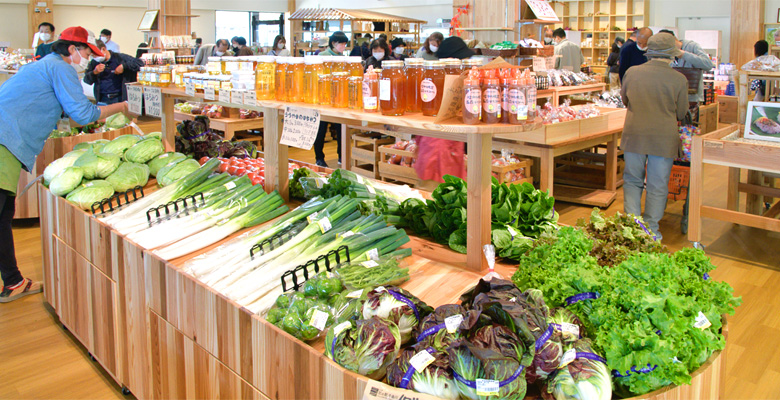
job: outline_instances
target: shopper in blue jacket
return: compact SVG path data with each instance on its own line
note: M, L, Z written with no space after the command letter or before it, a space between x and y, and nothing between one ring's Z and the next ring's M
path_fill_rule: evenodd
M636 31L636 39L628 41L621 47L619 61L619 76L621 83L626 72L630 67L643 64L648 61L645 55L647 48L648 39L654 34L650 28L645 27Z

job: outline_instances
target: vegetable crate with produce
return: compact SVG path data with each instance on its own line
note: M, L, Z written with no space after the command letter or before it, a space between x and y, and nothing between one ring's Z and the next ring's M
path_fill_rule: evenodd
M417 144L413 141L399 141L390 146L380 146L379 150L381 159L378 166L380 178L385 181L389 180L402 182L413 185L417 185L421 182L413 166L416 160Z
M210 121L208 117L202 116L198 116L193 121L187 120L183 121L177 125L177 135L175 139L176 147L176 151L189 155L196 159L200 159L203 157L220 157L255 158L257 155L257 147L252 142L246 141L227 141L220 135L210 129Z

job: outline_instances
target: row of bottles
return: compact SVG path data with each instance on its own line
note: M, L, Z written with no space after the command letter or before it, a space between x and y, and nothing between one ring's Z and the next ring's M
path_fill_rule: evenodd
M472 68L464 82L463 110L462 119L464 124L487 124L504 123L518 125L529 123L535 119L537 94L535 83L528 70L523 71L512 68L486 70L482 71Z

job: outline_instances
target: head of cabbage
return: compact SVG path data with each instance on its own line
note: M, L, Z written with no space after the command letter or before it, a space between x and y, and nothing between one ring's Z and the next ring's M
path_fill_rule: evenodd
M113 130L122 128L130 124L131 120L126 116L122 113L118 113L111 116L106 119L106 126L109 130Z
M95 203L103 200L113 195L114 191L112 185L104 180L93 180L80 186L71 192L66 197L67 200L75 204L84 210L88 210Z
M136 135L123 135L117 137L108 143L102 148L102 152L114 154L119 156L123 156L126 150L142 139Z
M110 175L106 179L113 187L116 192L123 192L138 186L145 186L148 181L149 173L149 166L142 164L128 162L124 162Z
M156 138L148 138L140 141L135 144L126 151L124 155L124 160L135 163L146 163L161 154L165 151L164 147L161 141Z
M160 155L147 163L150 169L150 174L156 177L160 169L165 166L172 163L176 163L184 160L188 157L182 153L176 152L169 152Z
M77 159L74 165L82 168L84 172L84 178L88 180L97 179L102 179L107 177L117 169L121 161L119 156L109 153L96 153L92 151L88 151Z
M43 174L44 178L44 184L49 187L51 180L66 168L73 166L77 159L87 151L85 150L75 150L65 154L65 155L49 164L44 170Z
M52 193L57 196L65 196L76 188L81 184L83 177L83 168L72 166L64 169L52 179L49 185L49 188Z
M159 185L164 187L171 184L197 170L200 168L198 161L190 159L189 159L175 163L169 164L159 170L156 178Z

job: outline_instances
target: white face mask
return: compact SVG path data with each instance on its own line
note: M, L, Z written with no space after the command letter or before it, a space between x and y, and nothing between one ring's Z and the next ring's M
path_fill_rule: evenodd
M395 54L402 55L404 54L405 48L403 47L397 47L393 50Z
M99 63L101 63L105 61L107 59L104 57L93 57L93 61L94 60Z
M372 53L373 57L377 60L382 60L384 57L384 52L380 52L382 53Z
M638 50L645 51L649 48L647 46L643 47L638 45L636 46L640 49Z
M103 43L109 43L107 42L111 39L108 39L108 38L104 36L100 36L101 41L105 42Z
M438 46L430 44L429 43L429 48L432 53L433 53L437 52L438 48Z
M40 36L40 37L44 42L48 42L52 38L52 34L48 33L42 33Z
M215 51L215 55L218 56L222 56L226 53L225 52L219 51Z
M70 56L71 62L71 66L75 69L77 73L81 73L82 72L86 69L89 64L89 59L84 57L76 49L75 53ZM73 59L73 56L76 52L79 56L80 60L77 64Z
M277 46L278 49L280 50L284 49L285 45L285 44L280 42Z

